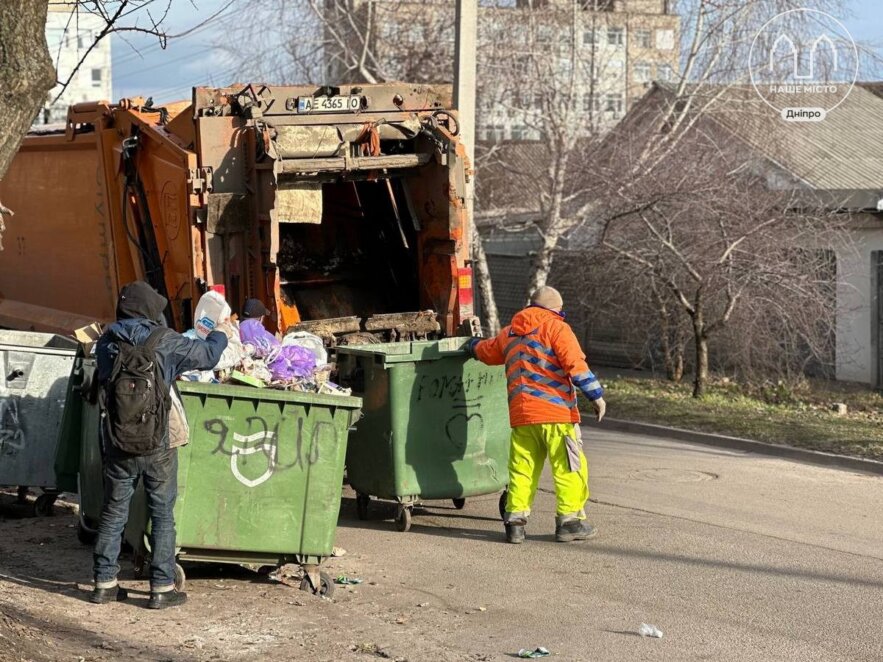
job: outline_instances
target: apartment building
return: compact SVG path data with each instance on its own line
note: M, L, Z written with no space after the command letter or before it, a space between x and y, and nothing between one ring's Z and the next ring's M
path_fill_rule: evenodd
M95 37L105 26L103 19L90 13L75 3L52 2L48 8L46 35L49 51L57 70L57 80L64 81L70 77L72 71L80 64L79 69L59 98L54 100L61 90L61 85L56 86L49 94L46 104L36 120L35 124L52 124L65 121L69 104L92 100L111 99L112 92L110 39L103 39L95 45Z
M651 80L669 81L678 76L680 19L667 0L502 0L480 3L479 18L477 135L480 140L503 141L537 140L542 135L542 123L551 117L570 124L583 136L605 131L615 124L645 92ZM370 26L366 52L384 78L423 82L451 82L453 78L454 8L453 0L358 0L348 3L359 15L353 25ZM345 73L329 58L328 80L338 80ZM340 3L328 0L329 7Z

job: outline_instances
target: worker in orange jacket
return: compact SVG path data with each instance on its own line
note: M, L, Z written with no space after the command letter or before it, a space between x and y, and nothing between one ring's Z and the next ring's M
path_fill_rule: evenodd
M540 287L531 297L529 306L515 315L511 323L491 340L471 339L465 348L473 357L489 365L505 365L508 383L510 423L512 428L509 461L509 487L504 519L507 541L518 544L524 541L526 526L545 460L548 455L553 475L557 502L556 541L563 542L588 539L596 534L596 528L587 523L584 508L589 496L587 460L582 450L576 389L580 390L592 403L598 422L603 418L606 407L601 384L591 371L572 329L564 320L562 296L553 287Z

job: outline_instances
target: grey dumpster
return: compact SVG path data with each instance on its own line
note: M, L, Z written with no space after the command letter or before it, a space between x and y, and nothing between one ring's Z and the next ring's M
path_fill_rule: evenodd
M42 488L45 492L37 500L34 514L49 514L55 499L56 480L54 466L59 430L63 412L68 382L78 345L75 340L56 335L24 331L0 330L0 435L0 485L20 487L20 499L28 487Z

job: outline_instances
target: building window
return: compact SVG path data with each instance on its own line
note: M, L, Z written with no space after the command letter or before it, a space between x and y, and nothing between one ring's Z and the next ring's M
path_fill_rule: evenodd
M652 76L652 69L651 64L644 62L636 62L633 67L633 78L635 82L640 82L642 83L650 81Z
M636 47L648 49L652 47L652 32L648 29L636 29L634 34Z
M583 101L582 105L584 112L589 113L592 111L593 103L593 95L590 93L585 93L582 100Z
M102 69L93 68L91 73L92 87L101 87L103 80L103 73Z
M517 124L513 124L511 128L511 139L514 141L521 141L526 139L526 129L523 125Z
M660 50L673 50L675 46L674 39L674 30L667 29L665 30L657 30L656 35L656 48Z
M550 26L545 25L538 27L536 39L538 43L549 43L552 38L552 30Z
M622 114L624 107L624 101L622 95L613 93L615 94L608 94L606 98L606 104L605 108L606 112L613 113L614 117L618 117Z
M595 33L594 29L586 29L583 33L583 40L582 42L584 46L590 46L594 45L595 41Z
M607 33L607 40L609 45L616 46L622 46L624 43L624 29L621 27L609 27Z
M491 141L497 142L501 141L505 139L505 133L506 127L502 124L494 124L489 126L488 136Z
M610 79L618 79L622 78L624 70L624 62L621 60L610 60L607 64L605 71L606 77Z
M661 64L657 66L657 79L660 81L671 81L674 77L673 70L671 66L667 64Z

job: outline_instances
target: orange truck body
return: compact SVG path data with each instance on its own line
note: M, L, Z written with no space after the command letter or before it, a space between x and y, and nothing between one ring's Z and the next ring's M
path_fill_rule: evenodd
M139 99L72 105L64 128L28 134L0 187L0 198L16 215L8 220L0 262L0 326L66 333L95 321L113 321L119 287L137 278L148 281L169 298L168 323L181 331L191 326L195 303L210 286L222 285L235 312L250 297L260 298L271 310L271 325L282 331L302 321L433 310L442 335L452 335L473 316L469 224L465 196L469 169L447 88L393 83L342 88L290 87L252 84L220 88L194 87L192 100L154 108Z

